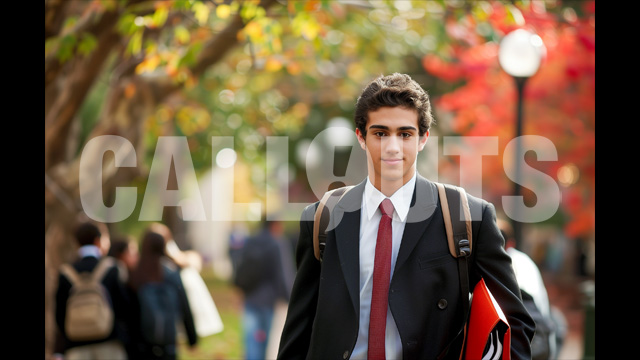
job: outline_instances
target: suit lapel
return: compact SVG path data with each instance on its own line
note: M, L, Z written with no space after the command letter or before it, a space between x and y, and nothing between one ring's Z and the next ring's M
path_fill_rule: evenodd
M359 313L359 241L360 227L361 205L366 179L350 190L335 206L328 228L329 229L335 228L335 232L338 256L345 280L356 314Z
M416 185L408 214L398 255L395 266L394 273L402 266L407 259L422 236L433 217L434 212L437 207L437 191L434 184L417 174Z

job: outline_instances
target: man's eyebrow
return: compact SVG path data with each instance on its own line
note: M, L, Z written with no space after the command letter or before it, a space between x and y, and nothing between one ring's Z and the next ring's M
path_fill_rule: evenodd
M369 126L369 129L376 129L389 130L389 128L388 126L380 125L373 125ZM397 129L399 131L403 131L412 130L417 131L417 128L416 128L412 126L402 126Z

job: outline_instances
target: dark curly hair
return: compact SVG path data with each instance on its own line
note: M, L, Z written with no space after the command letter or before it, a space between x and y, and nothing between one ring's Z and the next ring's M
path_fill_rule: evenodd
M380 76L373 80L366 86L357 100L354 118L356 126L365 137L366 135L366 126L369 112L375 111L383 107L400 107L415 110L418 116L419 135L423 136L429 129L434 120L431 113L431 106L428 94L419 84L408 75L398 73L394 73L386 76Z

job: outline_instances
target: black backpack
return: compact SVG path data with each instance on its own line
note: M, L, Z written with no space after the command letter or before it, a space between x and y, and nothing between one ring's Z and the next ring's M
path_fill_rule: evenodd
M165 268L163 268L165 279L161 282L152 282L142 285L137 292L139 302L141 334L144 340L151 344L158 345L170 345L176 343L177 332L176 328L179 318L179 303L178 290L168 279L172 274Z
M251 292L257 288L262 282L269 270L269 266L266 263L264 253L265 249L256 244L253 239L249 239L241 251L238 266L234 280L234 284L240 288L245 294Z

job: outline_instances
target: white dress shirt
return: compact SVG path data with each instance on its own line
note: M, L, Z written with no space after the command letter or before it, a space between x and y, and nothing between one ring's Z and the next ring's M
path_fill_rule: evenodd
M373 282L373 273L378 227L382 215L378 206L387 197L374 187L367 177L362 202L360 228L359 256L360 266L360 302L359 329L357 341L350 359L366 359L368 348L368 339L370 311ZM416 182L416 173L412 178L389 198L394 206L394 211L392 219L392 246L390 279L393 278L394 269L404 230L408 213ZM401 339L391 312L388 307L385 337L385 354L387 360L402 359L402 346Z

